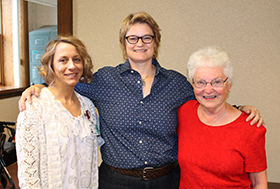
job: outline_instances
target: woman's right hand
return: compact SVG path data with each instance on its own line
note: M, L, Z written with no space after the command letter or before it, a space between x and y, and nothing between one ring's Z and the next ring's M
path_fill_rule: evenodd
M34 95L37 97L39 97L39 96L41 89L45 87L44 85L39 84L37 85L33 85L29 87L23 92L21 97L19 101L18 100L19 111L22 111L26 109L25 102L27 100L29 104L32 104L32 101L31 96Z

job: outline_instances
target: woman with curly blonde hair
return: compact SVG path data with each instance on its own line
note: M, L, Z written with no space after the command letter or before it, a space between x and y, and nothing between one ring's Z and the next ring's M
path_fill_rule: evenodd
M39 70L48 86L41 91L39 98L32 97L33 104L26 103L27 108L19 114L17 121L17 133L16 146L18 162L18 175L20 188L63 188L67 189L86 188L98 188L97 143L99 134L99 122L95 107L89 99L75 92L74 87L79 82L89 82L92 77L91 69L93 67L91 59L84 45L79 39L69 36L61 36L56 39L51 41L47 46L44 54L41 58L42 67Z

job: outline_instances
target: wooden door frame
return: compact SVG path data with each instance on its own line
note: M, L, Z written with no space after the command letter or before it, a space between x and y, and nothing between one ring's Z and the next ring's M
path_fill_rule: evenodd
M57 0L57 5L58 27L58 35L73 35L73 0Z
M22 83L21 83L23 87L6 86L1 86L0 84L0 99L9 98L15 96L20 96L23 90L28 86L29 86L30 81L29 80L29 67L29 53L28 48L29 50L28 37L29 39L28 30L28 20L27 1L20 1L23 3L24 9L24 16L23 14L24 25L23 38L25 41L23 47L23 53L24 57L22 57L21 64L21 78ZM57 16L58 34L61 35L73 35L73 0L57 0ZM2 81L5 85L4 79L4 75L2 75ZM2 44L1 42L0 40L0 44Z

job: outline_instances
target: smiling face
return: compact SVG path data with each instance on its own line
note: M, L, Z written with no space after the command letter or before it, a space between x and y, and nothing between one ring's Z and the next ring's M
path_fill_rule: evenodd
M194 86L194 93L196 97L196 98L201 105L209 109L215 109L219 107L224 105L226 102L226 98L231 86L227 83L229 82L227 80L222 87L214 87L209 83L207 83L206 87L198 88ZM228 77L224 74L224 69L221 67L212 68L210 67L204 67L196 70L194 74L194 81L203 80L207 82L211 82L213 80L218 78L222 78L222 80L224 80Z
M83 73L83 64L82 59L75 46L70 44L61 42L56 47L56 48L53 60L53 69L55 73L55 85L60 85L64 86L64 85L68 86L72 86L74 87L78 82Z
M151 62L153 57L155 44L154 39L151 43L147 44L144 44L142 40L140 38L139 41L135 44L129 44L126 39L125 46L126 52L129 60L131 64L133 64ZM132 36L130 35L141 37L145 35L149 35L153 36L154 35L152 30L149 26L148 24L144 23L135 23L137 24L133 24L128 31L127 30L126 36Z

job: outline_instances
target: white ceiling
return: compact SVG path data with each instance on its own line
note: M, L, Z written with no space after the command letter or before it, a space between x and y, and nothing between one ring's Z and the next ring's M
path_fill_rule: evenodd
M26 1L39 4L47 6L56 7L57 7L57 0L26 0Z

